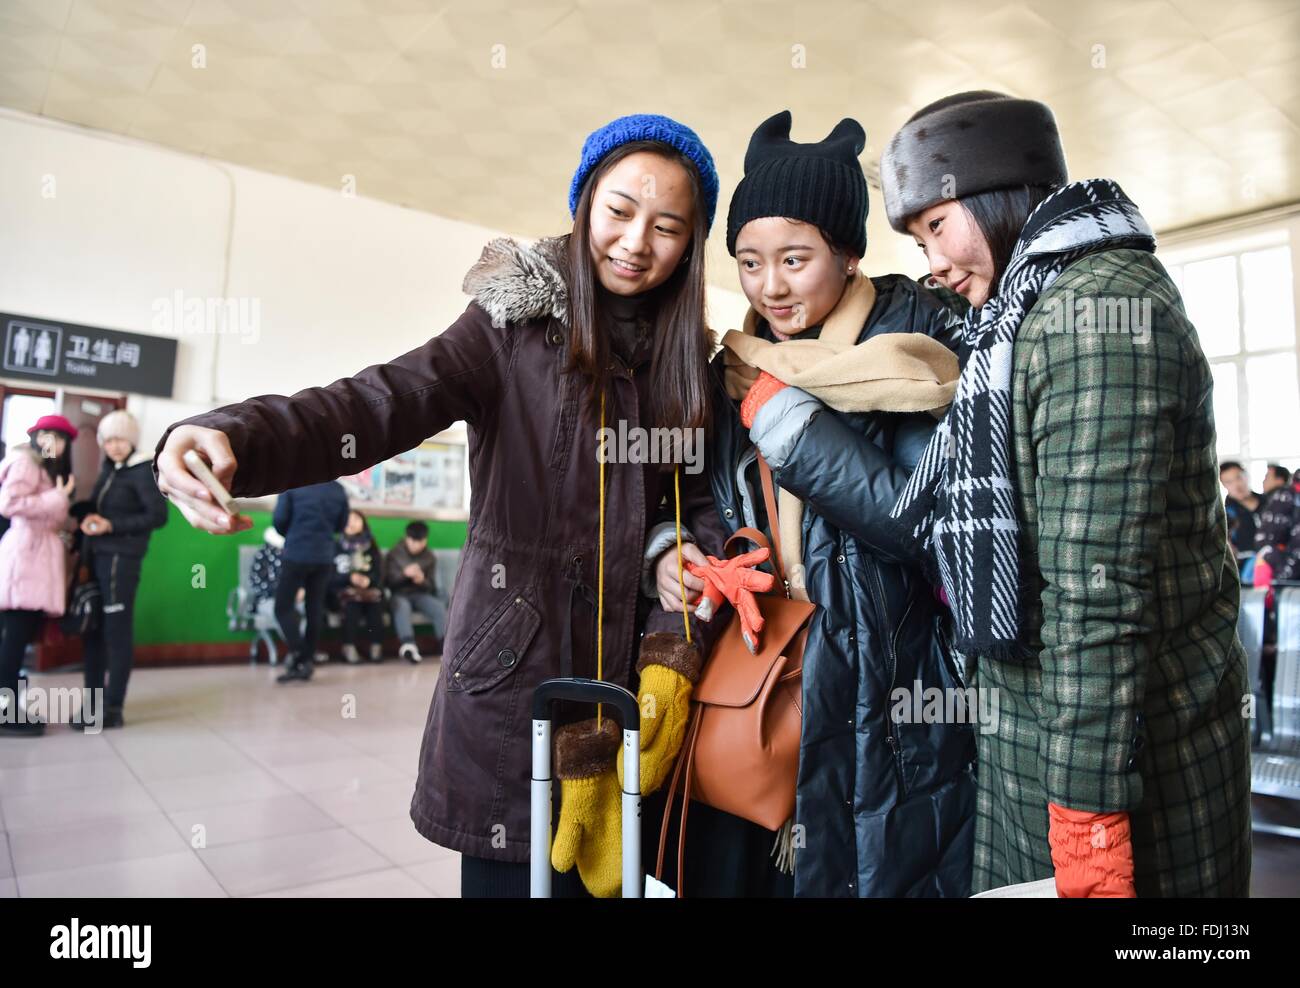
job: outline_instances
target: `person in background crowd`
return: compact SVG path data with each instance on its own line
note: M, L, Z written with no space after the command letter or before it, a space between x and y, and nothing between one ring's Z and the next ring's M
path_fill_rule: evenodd
M0 537L3 537L4 532L8 530L10 522L8 518L0 513ZM2 461L7 454L7 447L3 440L0 440L0 461Z
M435 555L428 547L428 525L421 521L414 521L407 526L402 540L389 551L384 567L385 583L392 592L391 606L394 628L399 640L399 655L414 664L423 660L416 646L411 616L413 609L421 612L432 622L436 636L441 642L446 626L446 607L435 595Z
M32 442L14 447L0 463L0 513L12 520L0 541L0 698L6 705L0 717L0 736L31 737L43 734L45 723L20 714L18 703L20 670L28 645L36 639L46 616L62 616L67 592L65 557L66 548L59 534L66 522L75 484L71 469L70 445L79 431L62 415L43 415L28 432Z
M365 517L360 511L353 509L349 514L344 531L338 540L338 551L335 557L335 573L331 581L331 595L343 614L343 635L342 654L347 663L356 664L362 660L356 645L363 620L369 644L368 655L370 661L379 662L383 660L384 609L382 583L383 568L382 555Z
M272 525L268 525L263 534L264 543L254 554L250 567L249 583L253 598L253 610L265 617L275 617L275 596L280 577L284 537ZM300 616L304 613L303 601L306 591L300 588L295 596L296 608ZM270 658L274 662L273 654Z
M1258 510L1258 519L1253 546L1254 554L1252 583L1257 587L1269 587L1275 580L1291 581L1300 579L1300 479L1300 474L1293 476L1284 467L1270 465L1269 474L1275 481L1285 475L1286 481L1270 490Z
M103 416L97 428L97 439L105 458L89 499L73 505L70 514L79 519L83 542L83 559L88 563L102 594L102 619L85 638L85 688L94 691L88 696L104 696L103 728L124 727L123 708L133 660L134 605L142 563L153 530L167 524L167 505L153 479L151 455L138 451L140 425L130 413L121 408ZM78 717L72 727L83 730L87 722Z
M1263 485L1263 493L1266 498L1278 490L1288 485L1291 481L1292 472L1280 464L1270 463L1267 467Z
M253 609L267 615L274 615L274 599L280 576L284 538L271 524L264 531L264 543L255 553L251 564L249 582L253 597Z
M1251 490L1247 473L1242 465L1235 461L1225 461L1220 466L1219 474L1221 484L1226 492L1225 503L1229 540L1237 557L1243 579L1250 579L1250 557L1254 555L1256 534L1260 523L1260 510L1263 503L1263 496Z
M1300 569L1296 560L1287 560L1287 548L1300 533L1300 517L1297 513L1297 488L1288 469L1277 464L1269 464L1265 477L1263 498L1257 513L1257 523L1252 549L1255 554L1250 566L1258 575L1254 579L1250 570L1243 570L1243 582L1251 582L1258 586L1269 586L1274 579L1295 579ZM1290 575L1284 577L1278 574L1285 569Z
M276 679L280 683L311 679L314 657L324 613L326 592L333 567L335 535L344 528L349 510L346 494L341 484L332 480L285 491L278 497L273 514L273 526L285 537L280 576L275 599L275 614L290 650L289 668ZM295 601L300 589L305 591L304 602L306 621L305 632L300 634Z
M1264 704L1271 709L1274 696L1278 633L1278 616L1273 582L1300 580L1300 474L1293 476L1286 468L1276 464L1269 464L1264 485L1266 494L1259 512L1259 522L1255 537L1255 555L1243 571L1242 579L1256 588L1268 590L1265 599L1265 615L1257 685ZM1255 732L1262 732L1262 722L1257 718L1252 725Z

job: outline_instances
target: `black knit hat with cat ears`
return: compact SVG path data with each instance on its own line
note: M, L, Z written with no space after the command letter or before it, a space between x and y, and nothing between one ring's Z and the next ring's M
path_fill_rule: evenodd
M861 257L866 251L867 181L858 157L865 147L865 131L857 121L846 117L819 143L800 144L789 139L793 118L787 109L765 120L752 135L745 158L745 174L731 200L728 217L727 247L734 258L738 233L752 219L776 216L806 222L819 227L835 244Z

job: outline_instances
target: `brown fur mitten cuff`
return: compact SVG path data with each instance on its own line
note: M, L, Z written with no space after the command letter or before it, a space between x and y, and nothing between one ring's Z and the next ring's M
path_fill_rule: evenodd
M680 674L692 685L697 682L702 668L703 660L698 647L693 643L689 643L681 636L668 632L656 632L643 637L636 669L638 673L642 673L648 665L661 665Z
M561 780L593 777L609 769L611 760L618 752L621 746L622 733L617 723L613 718L607 716L602 718L599 730L595 717L562 726L554 734L555 756L555 776Z

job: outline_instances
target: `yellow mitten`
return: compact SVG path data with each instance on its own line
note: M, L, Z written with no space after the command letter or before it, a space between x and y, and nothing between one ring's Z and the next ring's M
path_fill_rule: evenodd
M638 696L640 711L640 792L646 796L658 789L670 774L688 726L692 689L699 676L702 660L698 648L680 636L665 632L656 632L643 637L637 668L641 675ZM615 763L619 785L623 785L623 761L620 753Z
M576 862L582 883L594 897L614 897L621 893L621 788L609 761L621 748L621 730L613 719L605 716L598 731L595 718L560 727L555 733L556 775L561 781L561 801L560 816L551 851L551 865L560 873L569 872Z

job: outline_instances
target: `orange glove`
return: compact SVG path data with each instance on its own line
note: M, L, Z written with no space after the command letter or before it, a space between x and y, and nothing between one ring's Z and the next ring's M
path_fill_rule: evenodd
M1049 802L1049 840L1058 896L1066 897L1134 898L1135 894L1130 819L1126 812L1100 813L1070 810Z
M741 403L740 410L740 416L742 423L747 429L752 427L754 419L762 405L787 385L764 370L750 387Z
M769 559L768 548L761 548L724 560L707 555L708 566L687 562L686 567L692 574L705 581L705 588L695 614L700 620L709 621L723 600L731 601L741 619L742 635L751 653L756 653L764 619L754 597L754 591L765 592L771 590L775 582L775 576L751 568Z

